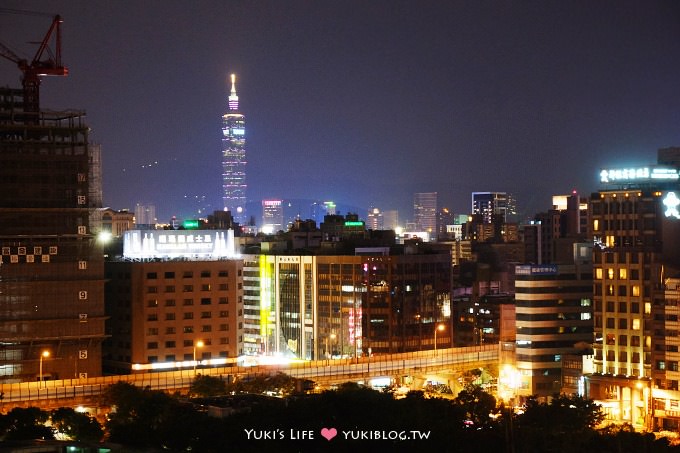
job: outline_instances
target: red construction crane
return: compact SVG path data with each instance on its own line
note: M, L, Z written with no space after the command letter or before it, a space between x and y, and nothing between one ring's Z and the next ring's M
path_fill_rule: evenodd
M61 40L60 25L62 21L60 15L53 16L52 23L47 33L43 39L35 55L31 62L18 56L9 48L0 42L0 56L16 63L23 74L22 81L24 96L24 111L27 113L35 113L39 112L39 88L42 76L64 76L68 75L68 69L62 65L61 58ZM50 51L49 44L54 33L54 52Z

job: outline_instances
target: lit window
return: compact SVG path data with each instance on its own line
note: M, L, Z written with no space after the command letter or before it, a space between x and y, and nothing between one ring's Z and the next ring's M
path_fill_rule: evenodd
M608 268L607 271L607 278L609 279L613 279L614 277L614 269L612 268Z
M594 219L593 223L593 227L594 231L599 231L599 219Z
M632 288L631 295L635 297L639 297L640 295L640 289L639 285L633 285Z
M627 279L627 269L625 268L620 268L619 271L619 279L623 280Z
M640 330L640 319L638 318L634 318L632 321L632 329L635 330Z
M603 272L602 268L597 268L595 271L595 275L596 279L602 280Z

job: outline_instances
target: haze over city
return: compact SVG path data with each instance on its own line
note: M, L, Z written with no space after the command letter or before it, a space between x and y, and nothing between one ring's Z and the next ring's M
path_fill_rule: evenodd
M5 0L4 8L46 12L48 17L0 13L0 41L30 57L36 46L26 42L41 40L54 13L63 16L63 59L71 74L65 78L44 78L41 90L43 108L86 110L93 140L102 145L104 164L104 201L107 206L132 209L137 202L156 204L159 221L221 209L221 116L226 112L230 73L236 73L241 110L246 116L248 201L255 202L267 197L329 200L365 209L371 206L399 210L401 219L412 217L413 192L438 192L440 204L460 213L468 213L472 191L506 191L514 194L523 217L548 208L551 194L595 191L600 167L653 164L658 148L680 145L680 57L680 4L674 1L530 2L486 2L344 1L340 2L268 1L134 2ZM0 65L0 85L20 87L20 71L5 59Z

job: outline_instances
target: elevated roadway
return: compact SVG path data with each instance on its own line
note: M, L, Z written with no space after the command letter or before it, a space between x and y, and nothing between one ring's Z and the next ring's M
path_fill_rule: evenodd
M349 381L356 381L388 376L422 376L429 373L444 374L458 373L477 368L497 368L499 361L499 344L445 349L357 358L310 361L283 365L249 366L198 368L197 373L218 377L227 380L237 380L250 376L282 372L296 378L312 380L322 385L331 385ZM136 386L171 392L188 390L195 376L194 370L164 371L80 379L72 379L4 384L0 384L2 411L17 406L38 406L46 408L53 408L62 406L97 405L102 394L112 383L127 382Z

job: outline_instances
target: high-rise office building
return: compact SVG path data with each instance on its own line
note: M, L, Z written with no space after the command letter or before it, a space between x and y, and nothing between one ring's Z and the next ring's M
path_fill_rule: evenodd
M384 219L382 211L376 207L372 207L369 211L367 216L366 227L372 230L382 230L384 227Z
M452 230L452 227L455 223L455 216L452 210L448 208L444 207L438 211L438 227L437 238L445 238L451 235L448 231Z
M267 234L272 234L284 229L284 221L282 200L268 199L270 200L262 200L262 231Z
M573 252L572 247L575 240L585 240L585 233L587 229L587 200L580 197L575 191L570 195L553 196L552 210L536 214L533 221L523 226L523 235L525 247L525 259L527 263L543 264L552 263L563 263L569 260Z
M437 192L430 192L426 193L414 193L414 220L416 231L426 231L436 238L437 226Z
M471 210L472 214L481 215L482 223L494 223L495 220L501 223L508 223L508 203L509 197L507 193L503 192L472 192L472 203Z
M194 359L211 366L223 364L225 359L242 354L242 333L243 305L242 274L243 262L235 256L232 230L169 230L139 231L131 230L124 234L123 258L114 258L106 262L106 282L107 332L110 336L104 344L104 366L108 373L126 373L149 369L180 369L195 366Z
M136 228L141 229L155 229L157 222L155 205L147 204L137 203L135 207L134 214L134 221Z
M34 381L38 379L58 379L81 378L101 375L101 345L105 335L103 251L95 236L101 228L101 184L100 147L90 144L84 112L73 111L47 112L28 112L22 109L24 93L20 90L0 88L0 341L0 382Z
M236 93L235 82L235 75L231 74L231 92L228 98L228 112L223 115L222 159L223 171L222 177L223 181L223 201L224 209L231 212L234 220L242 225L246 223L247 218L245 210L246 204L246 179L245 118L239 109L239 99Z
M592 266L591 259L592 247L589 243L574 244L574 264L516 265L516 354L517 366L522 377L518 392L522 395L549 396L559 392L562 384L561 359L564 354L576 354L585 349L589 349L593 336L592 309Z
M390 254L389 248L370 247L356 250L356 255L253 255L244 257L244 298L243 341L244 353L274 354L305 359L317 359L371 354L380 354L433 349L435 337L438 347L451 347L453 335L450 312L451 277L450 254L444 253ZM445 329L438 337L434 335L436 325L444 325Z
M382 212L383 222L383 228L389 230L396 230L399 226L399 215L397 210L387 210Z
M601 180L604 188L589 198L589 230L595 245L593 257L594 273L594 374L588 377L588 396L603 401L603 410L607 417L647 428L680 426L680 417L676 409L680 403L679 382L680 374L668 371L677 371L680 364L677 304L676 277L680 268L680 247L679 176L677 168L652 166L601 171Z

